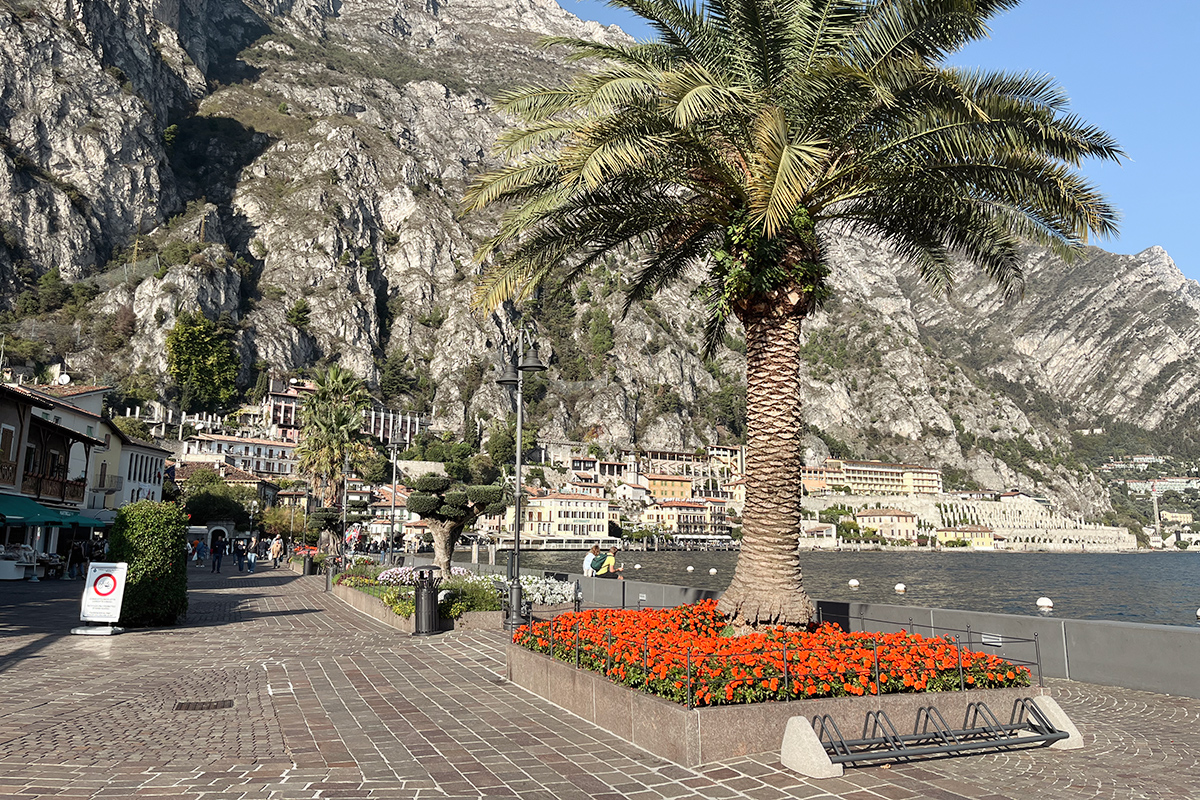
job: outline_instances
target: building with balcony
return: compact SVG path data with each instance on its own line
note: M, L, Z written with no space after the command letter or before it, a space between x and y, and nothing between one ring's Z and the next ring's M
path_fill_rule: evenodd
M3 527L4 546L25 547L39 562L54 555L65 557L73 537L90 535L90 530L103 524L80 513L87 491L87 476L93 449L103 445L102 439L75 430L65 424L52 399L19 386L0 384L0 523Z
M907 496L940 494L942 490L942 478L939 470L911 464L886 463L877 461L856 461L827 459L824 464L826 482L830 488L841 486L847 487L851 494L864 496L879 495L903 495Z
M229 436L210 434L198 434L185 440L181 462L222 462L243 471L272 480L293 476L297 467L296 444L279 440Z

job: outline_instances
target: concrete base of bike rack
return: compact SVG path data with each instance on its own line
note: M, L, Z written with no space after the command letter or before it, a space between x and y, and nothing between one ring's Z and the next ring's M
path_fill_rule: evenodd
M786 767L807 777L816 778L842 777L844 770L843 766L832 762L824 746L815 732L808 718L803 716L796 716L789 719L786 725L781 750L781 763Z
M1062 708L1054 699L1047 695L1033 697L1034 703L1052 725L1058 730L1069 732L1069 737L1049 745L1051 749L1070 750L1080 749L1084 746L1082 737L1077 728Z
M868 711L883 709L895 722L910 725L920 707L934 705L953 723L963 720L968 702L982 701L1006 720L1016 698L1045 696L1045 690L1037 688L974 690L963 692L904 694L714 706L688 710L686 706L615 683L599 673L586 670L514 644L507 645L507 678L512 682L578 716L661 757L688 767L758 753L781 753L789 719L829 714L847 736L859 734ZM1058 728L1070 731L1059 718L1050 717Z

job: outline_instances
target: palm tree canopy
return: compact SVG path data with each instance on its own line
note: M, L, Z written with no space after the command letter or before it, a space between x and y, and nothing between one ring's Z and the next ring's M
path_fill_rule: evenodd
M369 405L370 397L363 382L349 371L335 365L315 377L315 391L306 398L301 409L302 441L297 449L298 471L310 482L325 506L334 502L343 479L343 468L348 458L356 464L371 452L362 440L363 410Z
M821 241L850 231L874 235L888 241L937 290L952 286L956 255L978 264L1009 294L1023 288L1018 247L1023 240L1040 243L1069 259L1094 235L1114 232L1117 213L1075 169L1086 158L1117 160L1124 155L1110 136L1068 113L1065 91L1046 76L963 70L944 66L946 55L987 34L987 20L1016 4L1016 0L650 0L609 0L647 19L660 36L657 41L615 45L560 38L547 40L571 48L575 59L599 60L599 66L563 86L531 86L502 95L497 105L522 123L497 142L506 164L478 179L465 198L467 211L499 204L504 210L496 233L476 254L487 265L475 297L476 308L489 312L507 300L524 300L542 282L572 283L605 253L628 248L644 256L629 289L628 302L647 297L702 262L706 267L710 343L720 340L726 318L788 286L809 310L825 296Z

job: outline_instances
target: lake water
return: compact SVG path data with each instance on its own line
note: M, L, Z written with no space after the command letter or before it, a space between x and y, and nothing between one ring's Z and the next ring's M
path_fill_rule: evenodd
M1200 553L1150 553L1134 554L859 552L802 552L805 589L816 599L839 601L857 601L1036 615L1036 599L1045 595L1054 601L1052 616L1195 626L1200 602ZM627 579L723 590L729 583L738 554L734 552L629 552L619 554ZM522 568L580 573L583 551L524 551ZM903 596L893 592L896 583L905 583L908 590ZM860 588L852 591L846 583L853 578L860 581Z

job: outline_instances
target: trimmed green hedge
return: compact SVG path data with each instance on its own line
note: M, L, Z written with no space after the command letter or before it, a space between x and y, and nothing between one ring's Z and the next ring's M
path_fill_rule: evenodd
M120 624L131 627L175 624L188 609L186 547L187 517L177 504L146 500L125 506L119 510L110 535L109 558L115 562L128 562L128 568Z

